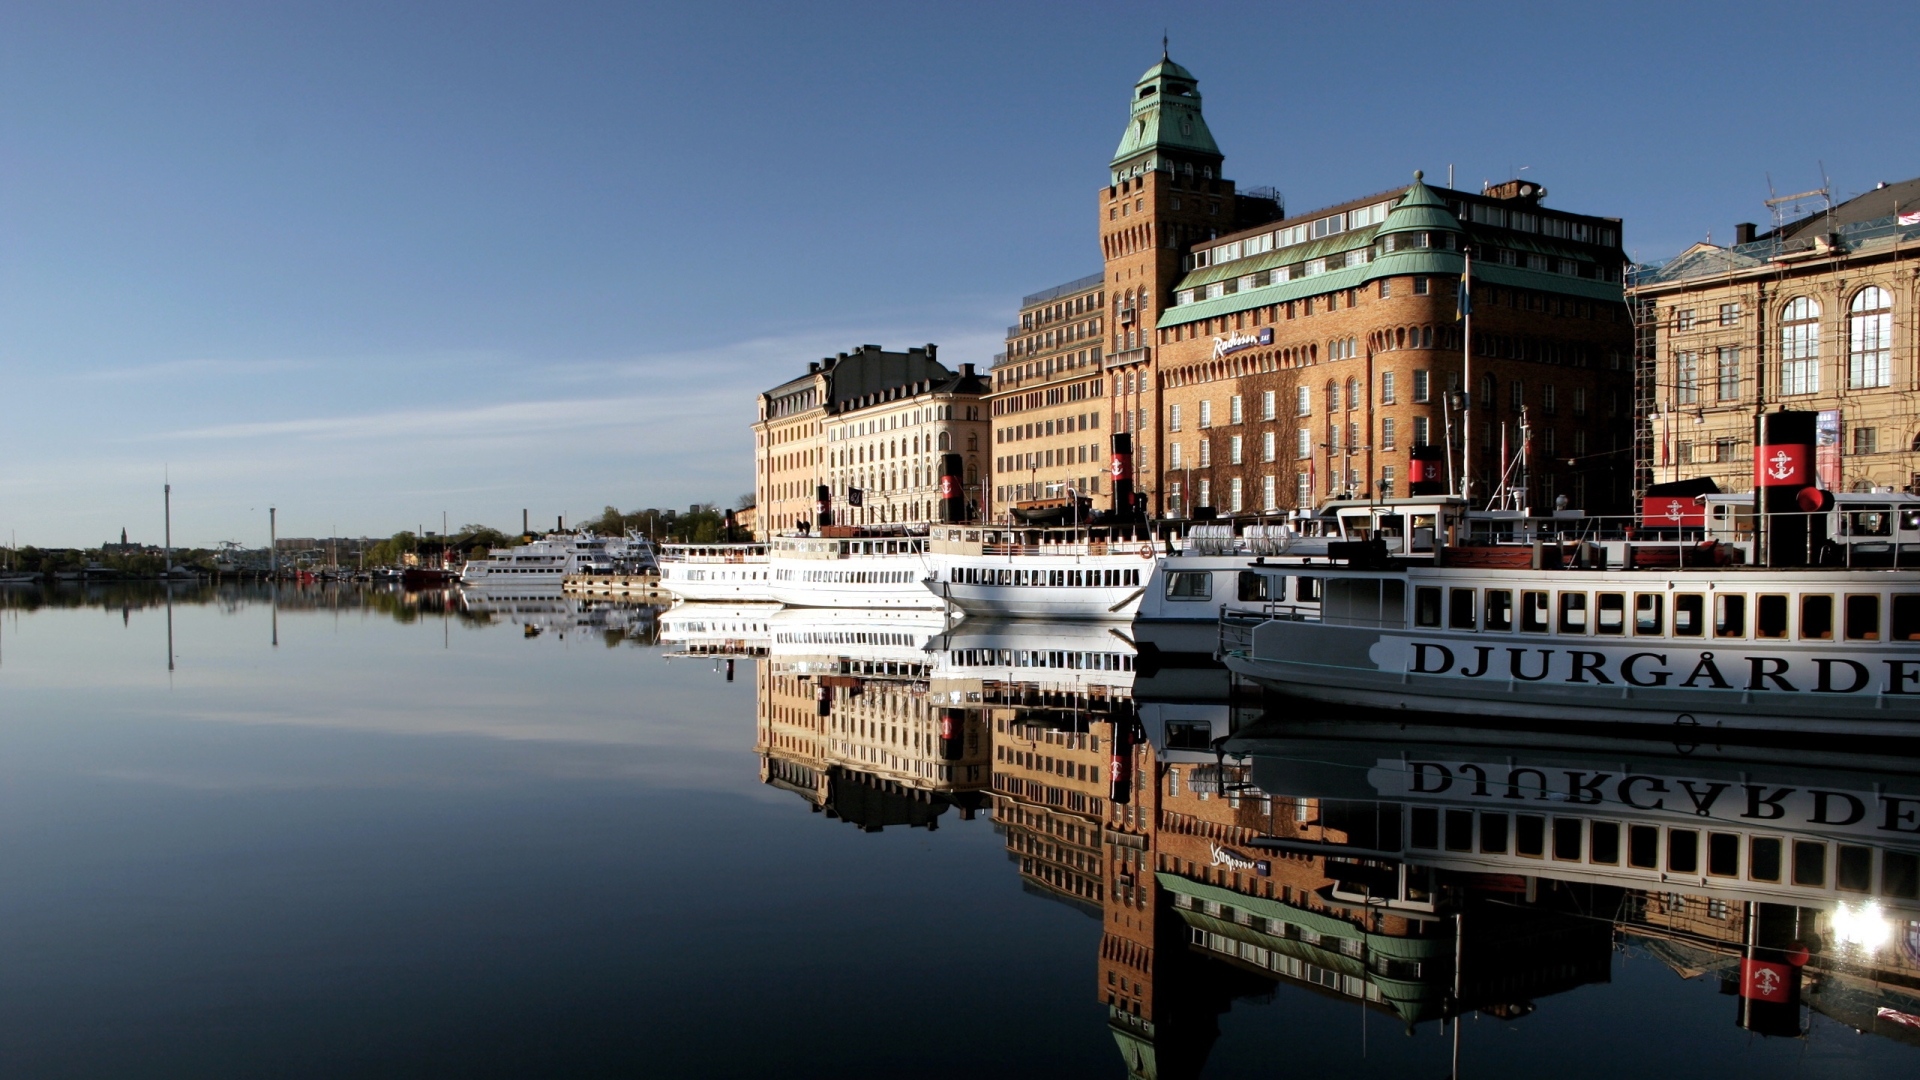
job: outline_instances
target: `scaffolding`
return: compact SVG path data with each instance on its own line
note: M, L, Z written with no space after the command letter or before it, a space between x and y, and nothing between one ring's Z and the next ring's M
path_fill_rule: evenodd
M1628 294L1627 307L1634 334L1632 361L1633 381L1633 475L1632 494L1635 507L1639 506L1654 481L1655 424L1659 400L1657 380L1658 312L1655 301Z

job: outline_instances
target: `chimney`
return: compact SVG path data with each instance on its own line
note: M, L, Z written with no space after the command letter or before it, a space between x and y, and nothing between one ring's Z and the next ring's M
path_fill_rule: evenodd
M925 353L928 359L933 361L937 356L937 345L933 343L928 343L925 347Z
M1735 224L1735 244L1751 244L1756 238L1756 224L1749 222Z
M810 374L819 373L822 369L822 362L817 361L808 363L808 370Z
M965 378L972 378L975 374L975 365L972 363L963 363L961 366L961 375Z

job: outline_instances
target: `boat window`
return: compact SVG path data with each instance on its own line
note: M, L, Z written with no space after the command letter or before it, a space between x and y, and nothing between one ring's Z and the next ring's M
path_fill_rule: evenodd
M1476 627L1476 591L1471 588L1455 588L1450 590L1448 626L1452 629L1473 631Z
M1545 633L1549 628L1549 607L1548 594L1543 591L1524 591L1521 595L1521 630L1526 632Z
M1749 846L1749 876L1752 880L1775 882L1781 881L1782 859L1782 842L1779 838L1765 837L1756 837L1751 839Z
M1865 892L1871 888L1872 849L1864 846L1839 845L1837 849L1835 888L1846 891Z
M1657 869L1658 835L1658 827L1650 825L1634 825L1629 827L1628 865L1635 868L1650 869Z
M1264 601L1269 599L1269 577L1255 571L1245 570L1238 573L1238 599L1242 601Z
M1635 634L1660 636L1664 631L1664 598L1661 594L1647 593L1640 593L1635 595Z
M1620 635L1625 633L1625 595L1620 593L1601 593L1596 596L1596 633L1604 635Z
M1211 572L1178 572L1169 574L1166 592L1167 599L1177 601L1203 601L1211 598Z
M1882 537L1891 535L1892 527L1892 507L1883 505L1861 507L1844 515L1846 531L1849 535L1856 536Z
M1920 640L1920 594L1897 594L1891 598L1891 640L1902 641Z
M1920 855L1883 850L1881 854L1881 893L1888 897L1904 899L1920 899Z
M1402 579L1335 578L1325 580L1322 619L1326 624L1382 628L1399 628L1405 626L1405 585Z
M1583 852L1583 819L1555 817L1553 824L1553 858L1560 860L1577 861L1581 859Z
M1412 848L1437 849L1439 845L1438 811L1431 807L1414 807L1410 814L1410 830L1409 843Z
M1676 873L1693 874L1698 873L1698 858L1699 834L1697 830L1679 829L1668 829L1667 871Z
M1720 594L1715 597L1715 612L1714 635L1718 637L1739 637L1744 635L1746 597L1741 594Z
M1793 884L1812 887L1824 887L1826 883L1826 844L1814 841L1795 840L1793 844Z
M1545 852L1545 819L1539 815L1516 815L1515 826L1516 854L1527 857L1542 858Z
M1740 838L1738 834L1714 832L1708 836L1708 874L1719 876L1737 876L1739 872L1739 860Z
M1449 809L1445 813L1445 826L1444 835L1445 849L1452 851L1470 851L1472 847L1473 833L1473 811Z
M1486 593L1485 611L1486 629L1490 631L1511 631L1513 623L1513 606L1512 591L1489 589Z
M1705 633L1704 613L1704 597L1700 594L1676 594L1673 599L1673 633L1677 636L1698 637Z
M1319 602L1322 596L1321 579L1312 577L1296 577L1295 582L1295 600L1302 602Z
M1909 532L1920 531L1920 510L1909 509L1901 512L1899 528L1903 532Z
M1876 641L1880 639L1880 597L1875 594L1856 594L1845 597L1845 616L1844 633L1848 640Z
M1560 597L1559 632L1567 634L1586 634L1588 625L1588 598L1585 593L1561 592Z
M1618 864L1620 835L1618 823L1597 821L1591 823L1590 850L1590 862L1606 864Z
M1807 640L1832 640L1834 626L1833 599L1830 595L1818 594L1806 594L1801 597L1800 637Z
M1785 638L1788 633L1788 597L1781 595L1762 595L1757 598L1756 636L1760 638Z
M1415 626L1420 627L1429 627L1436 628L1441 625L1442 591L1439 587L1420 587L1415 589Z
M1508 847L1509 818L1507 814L1487 812L1480 815L1480 841L1479 850L1483 853L1507 853Z

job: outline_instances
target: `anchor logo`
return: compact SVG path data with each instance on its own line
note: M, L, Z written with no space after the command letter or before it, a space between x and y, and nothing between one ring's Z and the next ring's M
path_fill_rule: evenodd
M1793 458L1783 450L1777 452L1770 460L1771 464L1767 472L1772 479L1784 481L1792 478L1796 472L1796 466Z
M1779 994L1782 988L1782 979L1771 966L1756 966L1752 975L1752 988L1755 992L1752 996L1764 999L1771 998Z
M1673 500L1668 503L1666 510L1665 517L1672 522L1678 523L1682 521L1684 517L1684 512L1682 504L1679 500Z

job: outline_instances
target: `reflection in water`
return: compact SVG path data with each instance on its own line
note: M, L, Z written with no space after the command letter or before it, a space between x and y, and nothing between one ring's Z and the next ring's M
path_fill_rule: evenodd
M1025 889L1102 920L1095 990L1130 1076L1198 1076L1234 1002L1286 989L1356 1005L1391 1031L1436 1023L1459 1043L1461 1016L1515 1023L1553 996L1614 979L1615 954L1654 958L1682 978L1716 978L1728 999L1727 1022L1761 1035L1801 1037L1815 1013L1895 1041L1920 1043L1920 766L1876 757L1615 744L1440 729L1416 744L1399 725L1269 721L1259 702L1134 702L1135 652L1126 636L1091 625L967 621L951 627L920 613L686 610L669 617L706 647L758 656L762 781L803 796L813 809L875 831L891 824L932 828L950 804L970 819L984 796ZM1475 1027L1459 1050L1470 1062L1485 1029Z

